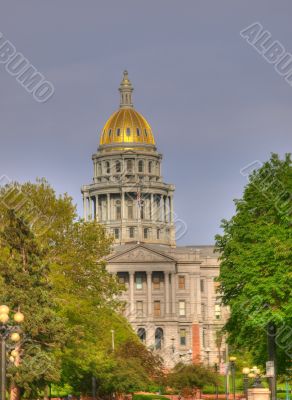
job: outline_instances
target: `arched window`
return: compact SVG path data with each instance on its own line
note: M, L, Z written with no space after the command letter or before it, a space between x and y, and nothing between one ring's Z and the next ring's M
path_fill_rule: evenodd
M139 328L137 332L137 334L140 340L144 343L146 342L146 330L143 328Z
M129 159L127 161L127 170L128 172L132 172L133 168L133 160Z
M98 163L98 175L101 175L101 163Z
M153 162L149 161L148 166L148 172L151 173L152 173L152 163Z
M147 139L147 130L146 129L144 130L145 136Z
M131 133L131 131L129 127L126 129L126 135L129 137Z
M116 134L119 138L120 134L120 128L117 128L116 133Z
M108 174L110 173L110 163L109 162L105 162L105 167L107 175Z
M144 168L144 164L142 160L139 160L138 165L138 172L141 173L143 172Z
M121 162L120 161L116 161L116 172L119 173L121 172Z
M140 129L138 128L136 129L137 137L140 137Z
M112 130L110 128L109 133L109 137L111 137Z
M162 328L157 328L155 331L155 349L157 350L162 348L163 340L164 335L163 330Z

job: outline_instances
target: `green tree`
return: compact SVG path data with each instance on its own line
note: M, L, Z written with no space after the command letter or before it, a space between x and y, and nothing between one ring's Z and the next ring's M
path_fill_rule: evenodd
M198 390L202 390L205 385L219 384L219 379L217 374L209 368L201 364L188 364L178 363L168 376L167 378L167 382L169 386L177 390L184 395L184 397L190 396L194 396Z
M111 361L108 365L108 368L97 374L98 392L99 390L100 395L116 393L117 394L133 393L137 391L146 391L150 384L155 383L161 385L164 383L164 377L162 361L159 356L155 355L142 344L136 336L121 343L116 352L112 354Z
M235 201L236 213L230 221L222 220L223 234L216 236L216 245L221 257L220 287L223 303L230 307L230 317L225 327L229 335L229 342L234 346L240 348L245 347L250 349L256 362L264 363L267 359L267 327L272 326L276 328L277 356L279 372L284 372L288 361L292 356L292 246L291 213L292 179L291 156L287 154L282 161L277 155L273 154L271 159L250 175L249 182L245 188L242 199Z
M21 310L25 316L25 320L23 324L23 342L18 346L22 354L22 360L19 366L11 369L10 373L12 385L17 386L30 395L36 394L36 388L44 388L47 382L60 380L60 352L66 339L67 332L64 322L57 313L57 308L52 295L52 289L48 281L48 265L45 260L45 252L39 246L31 230L27 227L22 218L18 218L13 210L9 210L2 214L2 222L0 238L0 267L1 273L0 300L3 304L7 304L14 310L21 306Z
M40 388L47 383L57 381L61 375L61 381L64 385L69 383L77 393L89 390L92 375L101 368L106 369L108 363L106 359L111 350L111 329L115 329L116 340L117 346L124 341L135 337L134 333L125 319L118 314L120 305L116 298L122 289L115 279L106 271L104 257L110 253L112 240L107 236L104 227L95 222L85 222L77 219L76 209L67 193L59 197L45 179L41 179L35 183L26 183L22 185L14 183L3 188L0 192L0 223L3 230L7 224L5 216L8 210L13 210L17 222L21 220L23 225L33 236L35 245L40 251L44 268L42 268L43 279L50 289L51 309L65 325L63 332L66 337L66 344L58 354L58 368L54 369L55 375L47 375L41 383L39 375L35 377L36 385ZM26 372L22 368L21 372L23 381L27 381ZM29 311L28 306L28 313L33 323L34 313ZM23 290L25 293L27 282L23 280ZM53 335L57 325L50 326ZM7 290L3 285L3 296L6 296ZM5 254L5 248L1 245L1 249ZM0 280L4 276L0 272Z

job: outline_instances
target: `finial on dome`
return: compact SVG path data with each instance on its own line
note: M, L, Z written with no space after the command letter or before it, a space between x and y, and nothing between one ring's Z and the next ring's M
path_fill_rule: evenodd
M131 83L128 77L128 72L126 69L123 73L123 78L119 88L120 94L120 108L126 108L130 107L133 108L132 97L133 88Z

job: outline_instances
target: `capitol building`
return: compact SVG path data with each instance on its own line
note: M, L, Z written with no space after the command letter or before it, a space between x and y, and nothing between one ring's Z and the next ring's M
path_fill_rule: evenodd
M158 152L152 128L146 119L134 108L132 100L133 87L126 70L119 88L120 96L120 108L109 117L101 132L99 147L92 157L93 163L93 182L83 186L82 191L85 220L96 220L105 226L114 239L113 253L107 258L107 268L110 273L115 274L126 289L120 298L127 304L125 314L137 334L147 347L159 353L164 359L166 366L171 367L178 362L201 362L213 366L222 362L225 354L225 343L220 330L227 319L227 312L220 304L220 299L216 290L220 264L212 246L176 246L176 233L177 221L174 209L174 185L164 182L162 175L162 154Z

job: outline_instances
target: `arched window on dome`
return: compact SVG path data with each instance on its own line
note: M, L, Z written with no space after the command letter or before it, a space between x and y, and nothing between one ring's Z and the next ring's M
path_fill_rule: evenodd
M155 331L155 349L158 350L162 348L163 341L164 335L163 329L161 328L157 328Z
M151 174L152 172L152 161L149 161L148 166L148 173Z
M144 130L145 135L146 139L148 134L146 129L144 129Z
M131 133L131 129L128 127L126 130L126 135L129 137Z
M138 165L138 172L141 173L144 171L144 164L143 160L139 160Z
M137 137L140 137L140 129L138 128L136 129Z
M117 137L120 137L120 128L117 128L116 133Z
M112 130L110 129L108 134L109 136L109 138L111 138Z
M107 160L105 163L105 172L108 174L110 174L110 164Z
M132 159L128 159L126 164L127 166L127 172L133 172L133 161Z
M120 173L121 171L121 162L120 161L116 161L115 167L116 171L116 173Z
M139 328L137 332L137 334L140 340L144 343L146 342L146 332L145 328Z

